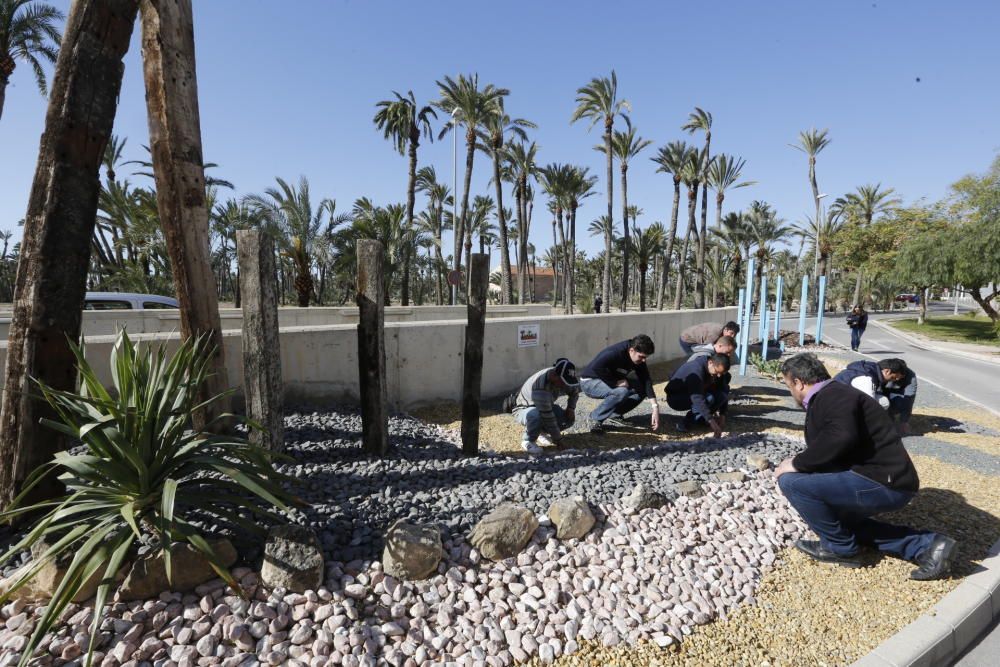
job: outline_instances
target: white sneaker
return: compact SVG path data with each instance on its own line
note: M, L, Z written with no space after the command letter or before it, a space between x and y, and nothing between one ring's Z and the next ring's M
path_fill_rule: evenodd
M528 440L523 440L521 444L523 450L532 455L538 455L542 453L542 448L535 442Z
M544 447L550 447L554 444L545 434L540 434L536 440L537 444Z

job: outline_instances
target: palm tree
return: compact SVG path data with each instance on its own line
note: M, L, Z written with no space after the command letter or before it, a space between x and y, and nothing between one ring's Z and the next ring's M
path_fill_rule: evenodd
M707 184L711 186L716 193L716 218L715 231L721 230L723 204L726 190L731 188L735 189L752 185L755 181L746 181L738 182L745 164L745 160L722 153L714 158L709 166L707 176ZM714 307L718 306L718 289L719 285L718 281L713 281L712 303ZM718 265L720 260L717 246L714 261Z
M635 226L633 235L628 241L632 246L632 250L635 255L639 274L640 311L646 311L646 276L651 260L661 252L666 236L666 230L661 223L655 222L644 231Z
M664 293L667 283L670 262L672 258L674 245L676 238L681 190L681 172L685 163L689 159L688 155L692 150L684 141L674 141L660 148L656 156L650 159L658 165L657 173L661 172L671 174L674 186L674 192L670 227L667 235L665 248L663 256L663 267L657 292L657 309L662 309Z
M296 273L294 284L300 307L308 307L313 292L312 263L312 247L321 229L336 226L338 219L335 215L335 202L328 198L322 199L314 211L308 181L303 175L297 187L277 177L278 188L268 188L263 195L251 194L244 201L273 229L282 230L276 240L282 248L284 254L293 262Z
M681 167L680 178L687 188L688 206L688 223L677 277L674 304L674 309L679 309L681 306L685 282L684 269L688 255L690 240L694 234L696 244L700 244L696 218L697 194L699 185L704 175L704 152L693 149L687 152L687 158Z
M724 217L717 229L711 230L716 243L716 247L721 247L726 254L725 263L730 267L731 285L733 299L738 292L742 270L742 263L749 255L750 246L752 242L748 232L745 216L739 212L731 212Z
M507 145L505 153L506 166L515 187L516 212L518 231L518 295L519 303L525 303L527 286L526 278L528 259L529 218L527 208L529 198L529 180L537 174L538 168L536 161L538 148L535 142L528 143L521 142Z
M631 111L631 107L627 100L617 100L617 75L613 69L610 77L594 78L586 85L577 90L576 107L571 117L571 123L585 118L591 120L590 129L599 121L604 121L604 151L606 156L607 216L613 220L613 152L612 147L613 125L615 116L621 114L623 109ZM611 297L611 270L612 240L610 236L605 236L605 263L602 289L605 297L604 304L604 312L609 312Z
M386 306L390 303L395 275L408 246L412 243L414 236L413 230L406 229L403 224L405 217L405 204L391 204L384 207L379 207L365 197L355 201L352 211L353 224L351 229L354 243L345 255L353 257L350 261L350 266L356 266L356 239L378 240L383 246L383 264Z
M479 236L480 253L485 254L492 246L493 242L496 238L496 226L490 222L489 216L495 212L496 206L492 198L488 196L477 195L472 202L470 217L470 235Z
M0 0L0 118L2 118L6 89L18 59L27 62L33 70L39 91L43 96L47 96L47 79L38 58L55 64L62 36L54 23L64 20L65 16L60 10L48 4L31 0Z
M696 261L697 269L695 295L695 308L705 308L705 279L704 272L707 232L707 195L708 181L703 172L702 178L702 200L701 223L696 255ZM691 134L702 130L705 134L705 144L703 149L702 168L707 169L711 161L710 146L711 140L712 114L696 106L695 111L690 114L688 121L680 128Z
M582 200L593 195L597 178L588 174L589 169L585 167L574 166L569 168L564 181L564 191L566 203L569 211L568 220L569 234L568 232L569 257L573 258L567 282L567 302L572 314L575 303L575 268L576 246L576 223L577 211Z
M568 208L568 192L572 175L572 167L564 164L552 163L539 170L539 179L540 183L550 199L550 207L553 213L553 237L554 245L561 251L563 282L564 290L568 293L570 284L572 279L570 275L572 269L571 258L569 257L563 218L564 211ZM566 308L572 308L572 304L566 300ZM557 241L556 236L557 229L559 237Z
M495 186L496 198L497 223L501 242L501 303L509 304L513 302L513 288L511 279L508 234L503 204L502 167L506 154L504 149L506 137L510 134L524 142L528 140L524 128L535 128L535 124L523 119L512 119L504 110L503 99L500 98L477 132L479 141L478 148L490 156L493 163L493 181Z
M621 310L626 312L627 306L628 285L629 277L629 254L631 247L629 236L627 184L627 174L630 161L653 142L652 141L638 137L629 117L623 114L622 116L626 124L626 131L614 131L611 146L612 156L618 159L620 166L622 190L622 206L624 227L622 269L622 297ZM597 145L594 150L604 153L606 147L602 145Z
M508 90L487 84L480 90L477 73L467 76L459 74L457 81L447 76L441 81L436 81L441 97L433 104L438 108L452 115L439 134L440 138L460 125L464 125L466 133L466 160L461 212L460 217L455 227L455 252L453 260L454 269L458 271L461 267L462 244L464 239L467 264L471 250L472 240L467 228L470 190L476 144L476 131L488 121L490 117L496 113L499 102L509 94Z
M894 196L894 188L881 189L881 183L873 185L869 184L857 187L857 191L835 201L831 209L841 211L864 227L870 226L875 216L892 212L903 202L900 198ZM853 300L853 304L861 304L862 269L858 266Z
M794 148L803 152L808 156L808 164L809 170L808 175L813 194L815 205L815 220L822 219L820 203L821 199L816 177L816 156L832 141L828 137L828 129L818 130L813 128L799 133L799 144L789 144ZM818 258L816 256L814 266L814 279L818 286ZM814 294L814 304L818 303L818 289Z
M756 285L759 292L763 272L774 252L774 245L782 241L790 234L794 232L794 228L785 224L784 220L778 218L776 213L768 203L756 199L750 205L746 219L748 235L752 243L756 248L755 252L756 262ZM761 303L759 307L764 308L765 304ZM752 299L752 294L747 297Z
M828 275L828 262L833 253L835 236L843 225L842 213L836 209L831 207L826 216L817 224L814 218L807 216L805 224L795 229L792 233L802 239L803 245L807 240L810 244L813 256L817 258L818 276Z
M443 305L443 276L446 266L442 253L443 231L451 228L450 215L445 209L453 203L453 197L448 186L438 181L435 170L433 166L425 166L418 171L416 181L417 189L426 194L428 198L428 210L426 214L429 218L430 231L434 240L436 272L437 276L437 305Z
M409 162L406 209L406 229L412 229L413 225L417 164L417 150L422 135L433 141L430 122L431 117L437 118L437 114L431 106L418 107L412 91L408 91L407 97L403 97L398 92L392 91L397 100L382 100L375 105L378 109L373 119L377 128L383 132L384 138L393 142L394 146L401 156L408 150ZM403 258L403 273L401 293L401 305L409 306L410 256L408 252Z

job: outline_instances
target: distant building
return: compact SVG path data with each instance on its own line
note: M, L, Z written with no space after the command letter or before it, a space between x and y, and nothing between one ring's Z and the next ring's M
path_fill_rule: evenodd
M534 296L527 301L537 303L551 301L555 287L555 274L553 269L548 267L541 267L533 268L529 265L527 274L529 287L529 293ZM519 284L517 267L511 267L511 275L515 294ZM500 285L491 283L490 288L491 295L499 296L500 290ZM502 268L498 265L491 269L491 274L499 273Z

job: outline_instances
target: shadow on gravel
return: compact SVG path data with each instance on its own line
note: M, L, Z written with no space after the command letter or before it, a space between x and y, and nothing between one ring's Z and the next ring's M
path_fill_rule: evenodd
M933 487L922 489L910 504L898 511L881 515L876 518L891 523L905 525L936 532L950 536L957 541L957 554L953 560L952 577L963 577L980 569L977 562L986 556L991 546L1000 536L1000 518L987 511L968 504L965 497L958 492Z
M911 427L914 435L929 435L936 433L971 434L992 437L1000 437L1000 432L988 427L975 424L944 416L915 414L911 419Z

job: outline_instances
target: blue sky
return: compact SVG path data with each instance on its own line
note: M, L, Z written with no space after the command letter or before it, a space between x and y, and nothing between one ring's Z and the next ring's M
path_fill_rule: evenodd
M673 182L648 161L657 146L681 138L701 144L702 136L689 137L679 129L696 105L714 114L713 149L745 157L745 177L759 183L728 194L726 211L744 207L751 199L766 199L787 221L798 222L812 210L805 155L789 147L802 129L828 127L832 142L818 158L819 189L835 197L868 182L895 188L907 202L946 195L948 185L966 173L985 170L1000 146L1000 88L998 84L1000 3L981 0L948 3L932 0L714 2L616 2L395 2L196 0L195 31L205 160L220 163L214 174L236 183L235 197L271 186L275 177L309 177L314 195L334 198L342 212L360 195L382 204L405 200L406 162L373 128L375 102L412 89L419 102L437 98L436 79L478 71L481 81L509 88L508 113L535 121L540 163L565 162L587 166L600 177L599 192L578 213L578 243L592 255L600 245L585 229L604 209L604 157L591 149L600 139L600 129L569 123L577 87L615 68L621 97L631 101L633 123L654 145L630 167L629 200L643 209L640 226L669 219ZM25 212L46 106L25 66L13 74L0 127L0 229L14 229ZM137 26L129 53L115 132L128 138L126 159L142 158L147 132ZM434 164L441 179L452 180L452 137L420 147L420 164ZM538 197L531 238L542 253L552 242L542 197ZM492 194L486 157L477 154L472 194ZM615 216L620 208L617 167ZM49 0L68 11L69 1Z

